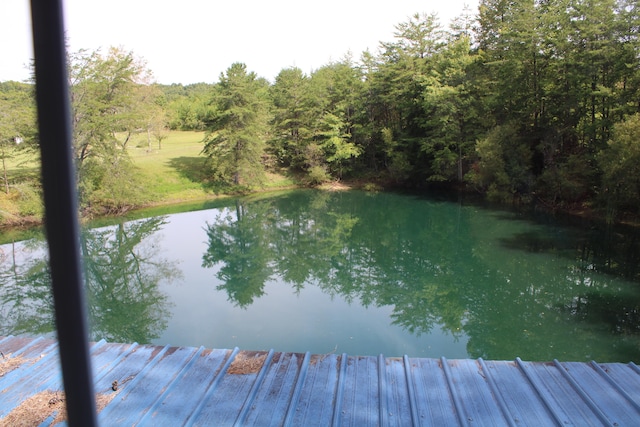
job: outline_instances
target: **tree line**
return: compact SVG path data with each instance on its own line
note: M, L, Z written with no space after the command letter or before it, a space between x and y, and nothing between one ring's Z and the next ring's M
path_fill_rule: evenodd
M495 201L524 203L535 202L554 208L573 209L598 208L612 218L625 214L637 215L640 208L640 148L640 10L634 0L542 0L528 1L482 0L475 15L467 8L445 28L434 14L416 14L396 25L393 40L381 42L376 52L364 51L357 60L351 54L307 74L295 67L282 69L272 83L250 71L244 63L234 63L213 84L154 85L147 69L132 53L114 49L105 54L84 51L70 58L75 147L82 203L120 203L139 194L134 170L125 152L131 134L143 132L160 146L166 128L204 131L203 152L211 178L236 186L259 186L268 170L287 170L309 185L337 179L356 178L405 187L443 185L480 192ZM2 146L17 133L2 131Z

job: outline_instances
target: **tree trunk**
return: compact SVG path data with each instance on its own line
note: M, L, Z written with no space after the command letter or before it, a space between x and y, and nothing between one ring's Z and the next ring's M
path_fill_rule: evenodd
M461 183L463 180L463 176L462 157L462 148L460 143L458 143L458 181Z
M9 194L9 190L6 165L5 158L5 154L3 149L2 154L2 159L3 173L5 188L5 193L8 194Z

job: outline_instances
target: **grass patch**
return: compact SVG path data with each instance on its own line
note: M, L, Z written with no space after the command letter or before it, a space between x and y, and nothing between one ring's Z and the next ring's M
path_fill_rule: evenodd
M171 131L167 139L163 140L161 149L153 139L150 148L145 133L133 137L128 146L128 151L133 161L145 178L147 185L147 190L157 204L185 202L208 199L225 194L245 193L248 189L234 187L220 182L212 181L206 163L206 157L201 154L203 146L204 132L183 131ZM292 187L297 185L294 179L281 174L273 173L267 173L267 179L261 189L274 189Z
M151 199L158 204L186 202L190 201L208 199L227 192L232 189L227 185L210 181L206 163L206 158L200 154L203 147L204 132L182 131L172 131L159 149L157 141L149 147L147 142L146 135L141 134L133 137L129 144L128 151L134 164L143 176L145 183L145 189Z
M290 177L283 173L266 173L267 178L262 187L252 188L233 186L211 180L205 157L201 153L203 146L204 132L183 131L171 131L160 147L152 137L150 145L146 133L134 135L127 144L127 151L141 179L142 185L139 200L149 201L148 206L156 206L212 200L222 195L244 194L255 191L272 190L296 187L298 183L295 177ZM10 194L0 193L0 225L8 226L38 222L42 214L40 187L40 168L38 154L31 152L16 152L14 156L6 162L10 188Z
M205 176L205 158L200 155L203 145L204 132L171 131L159 149L157 142L148 147L146 140L146 135L137 135L130 141L128 151L135 165L143 175L147 192L159 203L195 200L210 197L211 194L202 183Z
M264 185L264 189L278 189L282 188L295 187L299 186L299 182L296 181L296 179L287 175L266 172L267 180Z

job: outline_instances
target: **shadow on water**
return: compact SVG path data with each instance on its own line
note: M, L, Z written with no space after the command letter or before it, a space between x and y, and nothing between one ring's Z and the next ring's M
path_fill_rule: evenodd
M640 283L640 230L631 227L621 226L615 226L594 222L587 228L582 228L566 226L552 230L542 229L513 234L512 236L500 239L502 245L508 249L533 253L556 253L573 260L585 266L592 270L620 277Z
M565 274L565 287L572 290L553 305L553 310L589 331L599 330L611 336L618 336L622 339L615 343L618 353L625 356L628 360L637 360L640 350L637 340L640 334L640 230L630 226L606 224L600 221L590 221L582 219L571 222L572 218L564 217L559 222L563 227L542 228L515 234L500 240L501 245L509 250L556 257L564 259L571 267ZM548 215L539 215L525 218L538 226L553 224L553 218ZM621 286L622 280L632 282L627 286ZM602 279L609 276L609 280Z
M502 244L507 248L511 250L520 250L531 253L553 253L566 250L571 248L571 242L569 242L564 239L556 239L549 236L545 236L540 233L530 231L528 232L520 233L509 238L501 239Z
M565 312L575 316L577 320L589 323L595 325L600 325L605 328L612 334L627 334L640 335L640 305L637 300L633 301L619 295L609 295L601 293L588 292L581 296L577 297L567 304L559 307Z
M552 215L538 214L534 216L523 215L519 219L530 221L534 224L551 227L550 229L530 231L525 233L519 233L501 240L503 245L514 250L522 250L530 252L559 252L568 257L589 265L593 269L640 283L640 228L631 226L619 224L615 225L607 224L603 221L565 216L558 218Z

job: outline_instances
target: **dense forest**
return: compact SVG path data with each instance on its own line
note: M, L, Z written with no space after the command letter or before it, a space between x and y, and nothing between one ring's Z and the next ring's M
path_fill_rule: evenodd
M143 184L126 152L132 136L141 133L159 149L169 129L205 131L202 153L208 177L234 188L258 187L265 179L265 171L285 171L309 186L332 180L354 179L389 186L418 188L435 185L485 194L491 200L509 203L540 203L551 209L597 210L610 219L640 214L640 9L634 0L543 0L529 1L481 0L477 13L465 10L445 28L434 14L416 14L396 25L393 40L380 42L377 52L366 51L325 65L307 75L300 68L283 68L272 83L239 63L231 64L215 83L161 85L153 83L151 72L134 53L117 49L75 52L69 56L74 149L78 170L78 183L81 205L140 205ZM38 187L32 182L7 179L5 162L18 150L37 148L31 83L0 82L0 155L3 161L3 191L9 194L14 189L32 205L38 200Z

